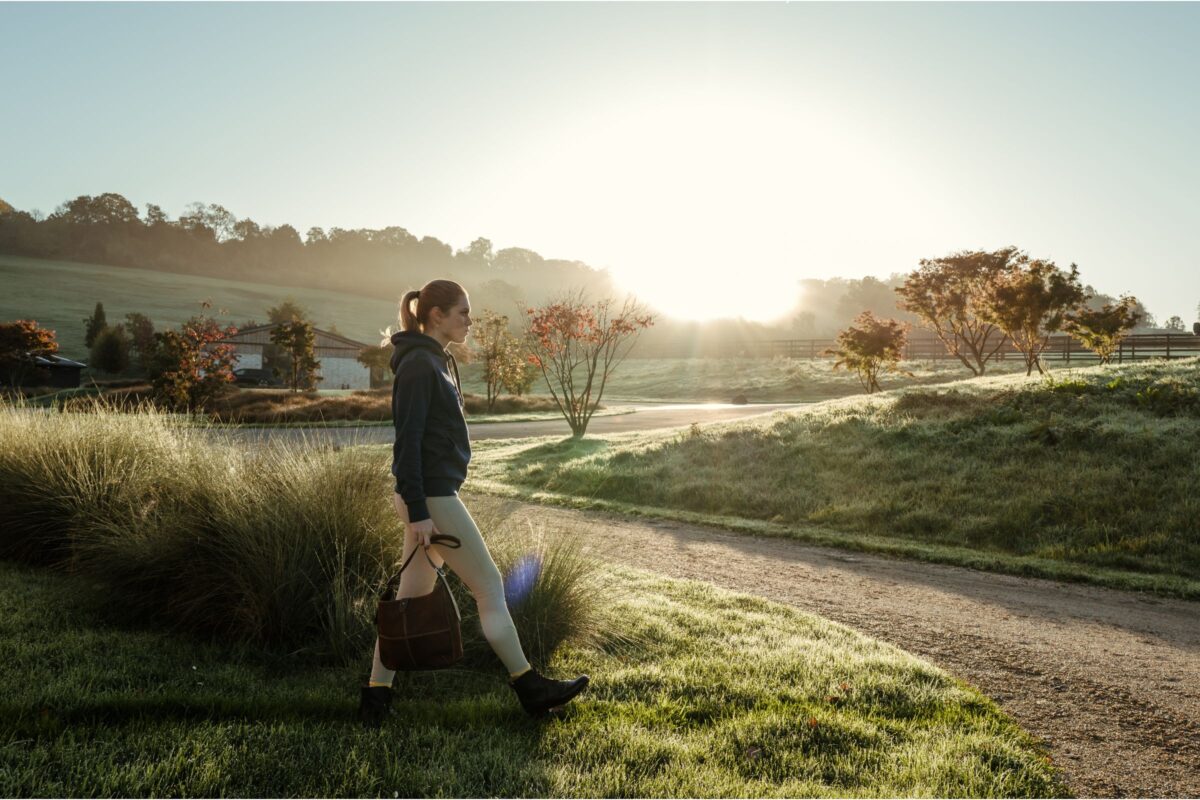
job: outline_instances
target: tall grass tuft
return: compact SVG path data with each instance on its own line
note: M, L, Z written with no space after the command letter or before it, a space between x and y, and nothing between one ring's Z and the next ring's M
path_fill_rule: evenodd
M282 445L248 451L223 443L217 431L185 424L145 406L126 414L99 405L90 413L58 413L5 404L0 407L0 557L56 566L89 576L107 585L109 602L127 619L164 624L199 635L260 644L290 652L303 651L343 662L369 654L378 589L400 560L403 526L391 507L388 470L377 452ZM540 574L514 615L524 644L544 662L565 642L592 640L602 619L593 612L599 600L588 581L595 568L567 544L548 547L540 537L505 530L504 520L495 520L498 565L503 569L527 551L541 558ZM469 646L486 658L478 624L468 619L463 630ZM473 603L460 585L461 606L473 615Z

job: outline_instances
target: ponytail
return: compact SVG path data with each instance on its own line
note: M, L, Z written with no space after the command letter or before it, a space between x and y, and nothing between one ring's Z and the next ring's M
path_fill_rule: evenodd
M423 332L431 310L436 307L446 313L466 295L465 291L457 282L441 279L429 281L421 290L410 290L404 293L399 304L399 326L401 331Z
M399 319L401 331L421 331L422 326L419 320L419 300L421 292L417 290L410 290L404 294L400 302ZM415 302L416 308L412 307Z

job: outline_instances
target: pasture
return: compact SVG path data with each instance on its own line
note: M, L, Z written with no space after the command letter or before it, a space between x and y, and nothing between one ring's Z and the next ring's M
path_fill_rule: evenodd
M550 501L685 518L759 532L1001 570L1200 597L1200 424L1200 359L1063 370L1050 377L1000 376L963 381L948 387L906 389L827 402L742 423L695 425L690 430L588 437L581 441L550 439L481 443L472 469L496 491L527 495L540 491Z
M86 360L83 319L91 314L97 301L103 302L109 322L120 322L127 312L145 312L159 328L176 326L199 311L199 301L209 299L224 321L265 320L265 310L290 295L310 311L319 328L334 323L342 334L369 344L377 344L380 330L396 323L395 298L374 299L325 291L142 270L0 256L0 279L7 291L0 298L0 320L32 318L57 331L62 355ZM740 393L751 402L816 401L861 393L862 389L853 373L832 370L832 361L781 358L630 358L621 365L606 390L605 399L611 402L661 401L682 402L729 402ZM967 378L970 373L956 360L911 361L902 365L911 375L886 376L883 381L885 388L943 383ZM480 364L461 365L464 392L485 394ZM1011 358L988 365L998 375L1024 370L1018 359ZM546 394L546 387L539 377L531 393Z

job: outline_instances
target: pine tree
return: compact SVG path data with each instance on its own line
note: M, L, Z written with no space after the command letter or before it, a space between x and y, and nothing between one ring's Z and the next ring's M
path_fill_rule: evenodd
M102 302L97 302L95 309L92 315L82 320L85 325L85 344L90 349L93 345L100 332L107 327L106 317Z

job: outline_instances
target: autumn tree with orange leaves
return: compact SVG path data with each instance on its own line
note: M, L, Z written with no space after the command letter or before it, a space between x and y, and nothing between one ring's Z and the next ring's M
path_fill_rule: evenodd
M600 403L609 378L628 354L642 330L653 324L653 318L632 298L628 298L616 309L612 298L604 298L592 304L587 303L582 292L575 292L544 306L526 309L525 341L530 353L529 362L539 368L558 407L570 426L574 438L581 438Z

